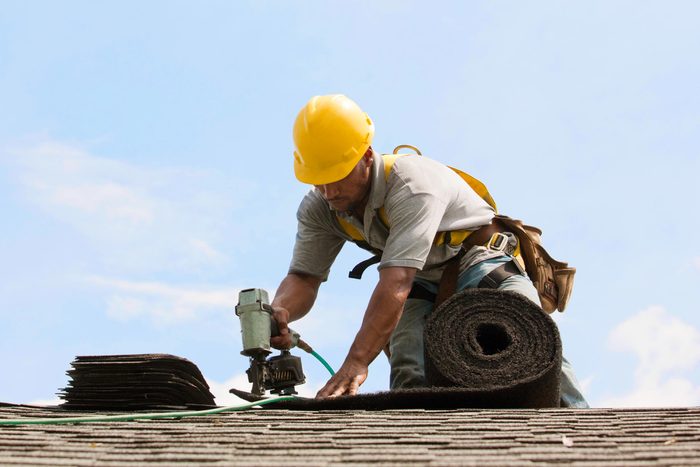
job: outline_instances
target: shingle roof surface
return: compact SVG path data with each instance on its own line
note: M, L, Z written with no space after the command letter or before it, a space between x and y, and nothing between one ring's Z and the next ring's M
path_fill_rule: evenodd
M430 411L420 410L305 412L276 410L255 410L184 419L59 425L0 426L0 465L98 465L169 464L174 463L234 465L322 465L346 463L368 464L493 465L522 465L552 463L569 463L577 465L700 465L700 408L681 409L586 409L472 410ZM78 416L76 412L12 406L0 408L0 418Z

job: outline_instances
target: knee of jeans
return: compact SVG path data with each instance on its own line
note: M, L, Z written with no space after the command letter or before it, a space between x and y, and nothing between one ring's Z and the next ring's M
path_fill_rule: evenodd
M392 365L390 375L390 390L403 389L419 387L423 387L427 385L425 377L425 373L422 366L411 364L406 364L402 365Z
M404 308L404 311L399 321L390 338L390 348L393 354L394 347L401 348L410 348L419 345L422 347L423 331L426 318L430 313L432 309L432 303L427 301L414 299L408 301Z
M391 374L390 379L391 389L415 387L420 387L425 386L425 377L423 347L422 335L418 340L415 335L408 338L392 340L390 360Z
M390 342L390 355L389 360L392 368L400 366L417 366L422 367L424 364L423 347L422 335L419 339L414 336L410 336L409 338L399 339L392 339Z

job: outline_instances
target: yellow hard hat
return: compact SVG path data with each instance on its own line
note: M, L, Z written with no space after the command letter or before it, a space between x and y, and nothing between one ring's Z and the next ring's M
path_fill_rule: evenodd
M322 185L335 182L346 177L360 160L371 144L374 133L374 126L368 115L362 111L356 103L344 95L336 94L312 97L299 113L294 124L293 135L295 148L294 155L294 168L296 177L300 182L316 185Z

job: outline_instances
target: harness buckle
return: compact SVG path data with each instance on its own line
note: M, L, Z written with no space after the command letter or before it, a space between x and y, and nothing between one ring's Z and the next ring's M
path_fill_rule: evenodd
M488 249L496 251L500 251L504 253L512 256L516 249L518 244L517 237L513 233L509 232L495 232L491 237L486 245Z
M487 244L486 247L491 250L498 251L504 251L508 245L509 239L505 234L500 232L497 232L492 235Z

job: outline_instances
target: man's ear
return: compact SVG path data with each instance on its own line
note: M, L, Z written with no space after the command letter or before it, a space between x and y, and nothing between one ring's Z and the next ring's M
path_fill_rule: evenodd
M370 146L364 154L363 157L367 166L369 167L372 165L373 161L373 150L371 146Z

